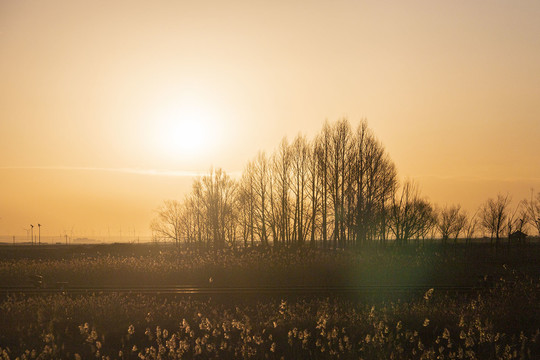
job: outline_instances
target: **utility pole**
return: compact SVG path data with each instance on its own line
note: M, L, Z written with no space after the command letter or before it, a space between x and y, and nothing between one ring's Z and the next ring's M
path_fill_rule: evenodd
M31 243L33 246L34 242L33 229L35 227L31 224L30 223L31 229Z
M38 235L39 233L38 238L39 240L38 245L40 245L40 229L42 225L38 223Z

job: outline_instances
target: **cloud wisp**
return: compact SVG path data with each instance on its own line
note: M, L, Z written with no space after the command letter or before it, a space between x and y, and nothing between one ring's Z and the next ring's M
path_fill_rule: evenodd
M143 175L160 176L183 177L196 177L204 175L204 173L195 171L183 170L173 170L151 169L129 168L115 168L93 167L79 167L57 166L6 166L4 167L0 167L0 170L47 170L70 171L85 171L106 172L119 173Z

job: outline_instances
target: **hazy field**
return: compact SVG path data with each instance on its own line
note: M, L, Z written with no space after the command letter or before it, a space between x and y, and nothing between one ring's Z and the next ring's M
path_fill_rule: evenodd
M483 358L538 358L540 336L540 289L538 256L540 247L535 244L495 249L485 245L459 246L439 246L366 247L357 251L343 251L308 249L255 249L210 251L167 246L166 245L118 245L0 247L0 286L32 286L31 275L43 275L44 288L54 288L57 282L67 282L65 292L41 295L4 294L0 304L0 346L9 357L72 358L137 358L352 358L378 359L395 358ZM435 290L418 293L371 296L331 294L305 296L295 294L187 296L89 292L85 295L70 294L69 287L92 286L166 285L191 284L202 286L321 285L403 285L436 286L445 284L478 286L476 290L458 294Z
M502 274L504 265L521 272L533 275L540 274L540 264L537 260L540 253L540 244L495 248L485 244L446 246L437 244L421 246L414 245L397 247L373 245L354 251L329 250L305 248L292 249L276 248L258 248L213 250L178 248L170 245L138 244L115 244L107 245L49 246L0 246L0 286L20 286L29 285L29 279L34 275L42 275L45 285L52 286L57 282L66 282L72 286L208 285L210 277L214 286L302 285L356 286L361 285L450 285L473 286L486 274L498 277Z

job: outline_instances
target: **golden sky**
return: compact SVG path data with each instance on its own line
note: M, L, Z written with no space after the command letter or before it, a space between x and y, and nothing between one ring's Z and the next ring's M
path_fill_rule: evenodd
M509 191L516 202L530 193L531 186L540 191L540 2L534 1L166 1L0 1L0 235L24 234L30 223L42 222L49 236L74 228L78 234L132 229L145 235L154 210L164 198L181 198L191 185L190 174L204 172L213 166L237 173L260 150L272 151L284 135L290 139L300 132L310 137L319 132L325 119L333 121L346 115L354 124L364 117L396 162L400 176L417 179L425 195L437 204L460 203L471 212L488 197Z

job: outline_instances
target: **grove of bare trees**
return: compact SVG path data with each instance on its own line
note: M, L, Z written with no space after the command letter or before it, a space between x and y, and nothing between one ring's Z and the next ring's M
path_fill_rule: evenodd
M540 232L540 194L520 203L514 212L510 212L510 197L501 195L494 199L488 199L471 218L457 205L446 206L439 210L421 195L417 185L410 181L399 183L395 166L382 144L363 120L354 130L346 118L333 123L326 122L318 135L312 141L299 134L291 143L284 138L271 155L261 152L247 164L239 178L233 179L221 169L211 170L209 174L195 180L191 191L182 202L171 200L165 201L151 225L155 240L192 243L218 248L239 243L247 246L256 244L280 246L315 244L328 248L352 247L376 241L383 243L390 239L401 245L413 239L433 238L437 232L445 243L450 239L456 241L460 236L470 240L479 230L483 230L499 243L501 237L523 228L529 221Z

